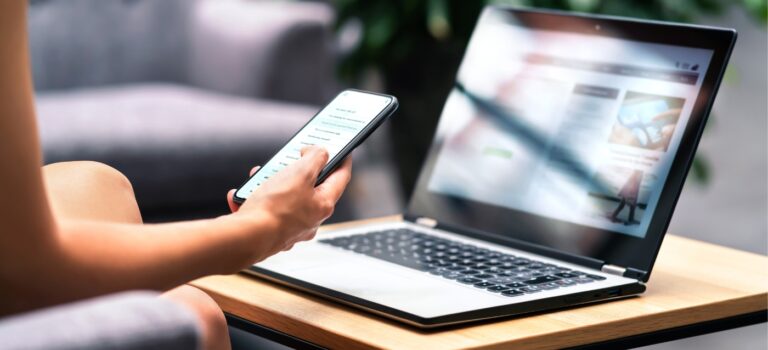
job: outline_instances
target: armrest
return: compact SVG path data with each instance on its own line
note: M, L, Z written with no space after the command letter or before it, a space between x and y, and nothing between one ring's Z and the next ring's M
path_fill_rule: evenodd
M335 92L334 81L335 64L332 27L333 13L327 4L303 2L234 0L230 1L199 1L191 14L189 81L192 85L231 94L312 104L321 104Z
M159 298L155 292L127 292L64 305L0 319L0 343L3 349L108 349L116 350L141 349L193 349L199 347L200 330L194 315L183 307L163 298Z

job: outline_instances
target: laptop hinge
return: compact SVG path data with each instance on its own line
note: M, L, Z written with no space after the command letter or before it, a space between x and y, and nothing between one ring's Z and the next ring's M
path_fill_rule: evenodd
M620 276L624 276L625 272L626 272L626 268L614 265L608 264L604 264L601 268L602 272L614 275Z
M423 217L419 217L415 219L415 223L419 225L431 228L435 228L438 224L437 220L431 218Z

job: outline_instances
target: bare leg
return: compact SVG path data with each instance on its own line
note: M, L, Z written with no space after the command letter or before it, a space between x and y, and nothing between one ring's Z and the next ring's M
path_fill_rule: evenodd
M102 163L86 161L54 163L43 167L44 179L48 196L54 212L57 217L72 219L80 219L132 223L142 223L141 215L129 180L117 170Z
M615 222L619 221L618 218L617 218L622 209L625 207L626 201L624 198L622 198L618 206L614 211L611 216L611 221Z
M45 166L43 171L47 194L55 215L61 218L108 221L130 223L142 223L141 215L129 180L117 170L101 163L84 161L57 163ZM200 290L192 286L184 285L165 292L163 296L189 308L197 315L202 327L204 349L229 349L230 345L228 332L224 315L214 300Z
M164 293L162 296L184 305L195 312L202 324L203 338L204 349L219 350L223 350L230 349L230 340L226 320L222 311L213 299L200 289L187 285L182 285Z
M635 214L635 210L637 205L636 202L634 203L630 203L629 205L630 209L628 219L628 224L632 224L636 222L634 218Z

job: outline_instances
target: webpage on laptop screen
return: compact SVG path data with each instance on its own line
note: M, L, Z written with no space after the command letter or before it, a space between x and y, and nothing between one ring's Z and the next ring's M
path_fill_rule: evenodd
M687 122L712 55L712 50L674 46L563 32L537 30L515 25L499 11L486 11L479 22L466 53L457 80L461 87L452 90L442 113L437 135L440 148L428 185L430 191L474 200L552 218L640 237L644 236Z

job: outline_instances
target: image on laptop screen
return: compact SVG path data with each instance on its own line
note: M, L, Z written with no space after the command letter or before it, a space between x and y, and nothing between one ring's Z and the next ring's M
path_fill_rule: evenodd
M645 234L700 88L713 52L705 49L657 44L600 36L535 29L516 23L514 17L502 11L485 10L478 23L458 73L457 86L449 96L440 119L437 134L440 146L435 165L427 184L429 191L517 210L541 216L642 238Z

